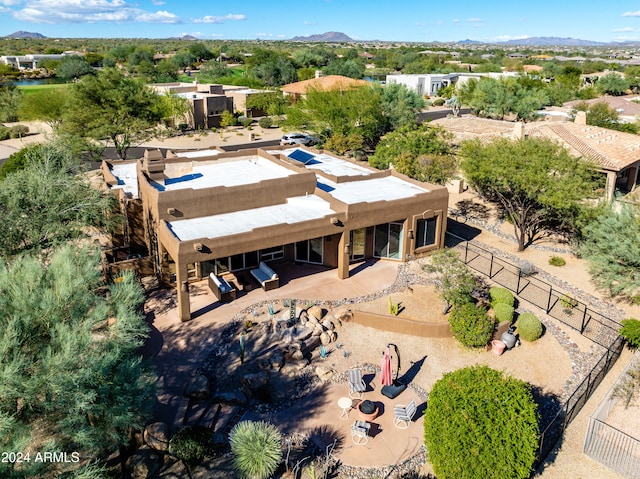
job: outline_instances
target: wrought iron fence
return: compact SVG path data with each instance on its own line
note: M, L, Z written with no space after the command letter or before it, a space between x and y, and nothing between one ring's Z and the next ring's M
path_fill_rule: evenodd
M524 273L521 267L495 255L481 246L447 231L446 236L446 245L460 252L460 257L469 267L516 294L519 298L528 302L545 311L547 315L563 323L605 349L604 353L586 377L559 409L556 415L544 428L540 436L539 453L536 467L542 463L562 436L566 428L579 412L620 355L625 342L619 335L620 323L592 309L585 303L567 293L561 291L549 283L533 275Z

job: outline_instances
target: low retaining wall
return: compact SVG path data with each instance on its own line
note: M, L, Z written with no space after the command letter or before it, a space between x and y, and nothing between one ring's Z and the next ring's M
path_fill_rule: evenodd
M402 318L394 316L366 312L355 310L353 313L353 321L358 324L384 331L412 335L421 337L438 338L453 337L449 323L434 323L418 321L406 318Z

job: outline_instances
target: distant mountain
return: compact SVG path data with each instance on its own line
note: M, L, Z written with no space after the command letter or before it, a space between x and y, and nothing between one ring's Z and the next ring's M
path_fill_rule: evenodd
M37 39L41 39L48 38L43 35L39 33L22 31L17 31L5 37L8 38L24 38Z
M554 37L528 37L530 38L516 39L498 43L502 44L511 45L536 46L572 46L576 47L599 46L607 45L607 43L570 38Z
M291 41L308 42L351 42L354 40L342 32L327 32L326 33L307 36L297 36L292 38Z
M459 41L456 43L463 44L479 44L483 43L483 42L471 40L472 39L464 39L466 40Z
M170 37L170 39L175 40L199 40L197 37L190 35L187 34L180 37Z

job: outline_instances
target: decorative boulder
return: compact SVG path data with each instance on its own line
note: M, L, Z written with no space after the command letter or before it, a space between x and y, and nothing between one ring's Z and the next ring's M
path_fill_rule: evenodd
M153 449L162 452L167 451L169 446L169 429L167 424L163 422L158 422L147 425L144 430L143 437L145 444L146 444Z
M248 401L246 395L240 390L235 390L233 391L221 392L215 393L212 397L212 401L216 402L230 405L235 406L243 406L247 405Z
M149 479L156 476L161 467L159 454L150 448L145 446L136 451L127 461L127 466L130 471L130 477L133 479Z
M329 333L328 331L329 337L331 342L335 342L337 339L337 333L334 331L330 331Z
M331 339L328 333L327 332L323 332L320 336L320 341L322 344L323 345L328 345L331 341Z
M322 326L327 330L333 330L335 329L335 325L332 320L328 317L325 317L325 318L322 323Z
M269 381L269 374L265 371L261 371L254 373L249 373L244 375L241 380L244 389L249 391L252 393L261 388L265 386Z
M330 381L334 374L333 370L331 368L323 366L318 366L315 370L316 374L321 381L326 382Z
M303 352L307 352L312 350L319 346L321 342L320 336L313 336L303 342L302 346L302 350Z
M322 308L319 306L313 306L307 310L307 312L310 318L314 318L319 321L323 318L324 314Z
M196 400L205 400L209 398L211 393L210 383L209 379L205 376L201 374L198 374L191 377L185 388L184 396Z

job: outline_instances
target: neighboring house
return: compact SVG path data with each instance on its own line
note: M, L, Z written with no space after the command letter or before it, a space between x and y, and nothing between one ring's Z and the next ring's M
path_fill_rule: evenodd
M453 84L463 84L472 79L478 80L484 77L496 79L507 77L512 77L520 75L516 72L499 72L490 73L460 73L438 74L391 74L386 76L386 84L395 83L403 84L412 91L422 96L436 96L441 89Z
M473 117L451 117L435 120L431 123L440 126L451 132L460 140L477 138L489 140L494 137L509 137L513 138L534 137L544 137L557 141L576 157L580 157L591 163L606 176L605 199L612 202L617 190L624 193L632 191L636 188L638 181L638 172L640 165L640 136L599 127L586 125L586 114L579 112L574 122L564 121L547 121L528 123L517 123Z
M0 63L13 66L15 68L21 70L29 69L33 70L38 68L38 63L45 60L60 60L66 56L80 56L84 54L80 52L65 52L61 54L38 54L20 55L0 56Z
M333 75L323 76L318 71L315 78L298 82L288 84L281 87L282 95L292 97L293 99L305 97L309 90L331 91L338 90L343 91L364 86L369 86L373 83L364 80L360 80L338 75Z
M182 153L167 152L166 157L158 150L148 150L140 160L125 162L103 162L102 169L106 183L119 191L121 201L138 203L138 217L128 216L129 229L144 231L150 256L155 259L158 272L177 286L179 316L182 321L191 318L188 282L206 278L212 272L218 275L237 274L257 268L260 262L269 263L277 274L277 262L317 264L336 269L339 278L349 278L350 264L369 258L405 261L444 246L448 200L447 188L413 180L392 170L381 171L324 152L296 146L244 150L226 153L216 150Z
M590 107L597 103L605 103L619 114L620 121L628 123L635 123L640 115L640 104L637 103L640 99L637 95L629 95L627 96L605 96L587 100L576 100L564 103L563 107L570 111L574 109L576 105L586 102Z

